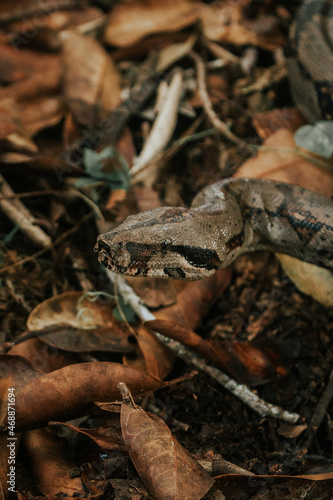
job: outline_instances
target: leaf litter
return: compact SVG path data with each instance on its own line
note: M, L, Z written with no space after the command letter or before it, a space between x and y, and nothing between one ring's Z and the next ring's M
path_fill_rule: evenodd
M92 250L98 233L111 229L127 215L165 204L189 205L194 195L205 185L231 175L273 178L302 185L330 197L333 192L331 160L317 155L323 147L312 137L292 135L304 120L292 106L281 49L287 44L285 33L293 17L294 7L243 2L155 2L81 3L71 0L56 2L28 0L18 3L4 1L0 9L0 108L1 242L0 296L2 356L0 360L2 432L0 446L5 449L8 386L16 388L17 478L18 498L86 497L91 498L133 498L140 492L141 498L214 498L218 495L231 500L241 497L330 499L332 495L331 422L332 378L331 374L332 276L283 260L288 278L273 255L243 256L234 266L204 281L186 284L136 285L136 289L155 315L154 329L174 338L214 367L222 368L247 385L256 384L261 399L302 415L296 426L268 417L261 417L224 389L208 373L196 372L173 353L153 331L142 325L125 297L120 299L103 269L99 268ZM0 498L8 498L8 462L1 452L0 469ZM119 382L127 384L137 402L133 407L120 403ZM169 87L169 97L156 114L156 95ZM141 164L140 174L133 175L132 166ZM100 292L89 297L83 292Z

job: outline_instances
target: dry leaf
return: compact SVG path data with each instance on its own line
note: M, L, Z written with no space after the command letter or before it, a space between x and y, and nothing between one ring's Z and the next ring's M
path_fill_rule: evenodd
M286 370L282 364L280 357L274 350L265 346L256 345L254 342L239 342L234 340L222 341L204 339L189 328L185 328L170 321L158 320L144 322L146 326L168 337L176 340L189 347L195 352L202 356L208 361L229 374L242 383L249 385L256 385L264 383L277 377L286 375Z
M69 106L77 121L82 125L91 126L97 125L99 121L107 116L107 114L118 106L120 102L120 78L117 70L110 56L97 41L90 37L81 35L74 32L68 32L63 49L63 60L65 68L64 83L64 90Z
M135 179L135 183L143 179L137 174L164 149L171 137L177 122L177 118L179 102L181 96L182 84L182 77L181 72L177 71L174 75L171 81L160 109L148 138L139 156L134 162L131 172ZM155 179L150 175L148 180L145 177L145 185L152 185Z
M132 366L149 374L163 380L170 372L172 370L176 357L176 355L171 351L151 332L143 326L140 326L136 328L139 351L135 357L124 356L124 364Z
M179 443L173 436L164 421L158 417L148 414L138 407L133 408L123 403L121 410L121 424L123 437L131 458L139 474L145 483L153 498L159 500L200 500L214 484L214 480L192 457Z
M68 420L75 417L84 415L92 406L95 401L114 401L119 398L118 383L123 380L130 388L133 394L137 396L164 386L163 382L131 367L109 362L92 362L72 365L42 376L24 387L16 396L16 425L17 431L33 428L41 427L51 420Z
M59 351L58 349L54 349L49 346L37 338L28 339L11 347L7 354L12 355L20 356L29 361L34 369L47 373L77 362L71 354Z
M104 39L106 43L117 46L128 46L136 43L145 36L155 33L172 31L173 32L184 28L192 24L197 21L200 8L200 4L196 2L191 2L187 0L179 0L175 2L172 0L165 0L162 2L155 2L151 0L144 2L138 0L127 3L121 3L115 6L110 16L110 22L105 32Z
M65 423L59 422L50 422L49 425L53 427L54 426L65 427L70 429L75 432L82 434L89 437L91 439L99 446L105 450L109 451L118 452L125 452L127 451L123 441L121 432L120 427L110 426L102 426L97 428L91 429L87 429L79 427Z
M70 473L72 469L76 468L76 464L66 456L66 448L63 443L54 432L47 428L25 432L23 440L25 447L38 489L50 498L57 498L60 492L66 497L83 496L85 491L80 477L71 477Z
M244 18L244 7L242 2L214 2L210 4L202 7L200 14L202 25L202 32L208 39L229 44L242 45L253 45L261 47L267 50L272 50L282 46L284 42L284 38L279 30L272 30L271 33L260 34L259 30L255 31L249 21Z
M197 281L187 282L184 287L178 295L176 304L172 306L159 310L155 314L156 319L164 319L168 321L172 321L186 327L193 329L197 327L208 312L217 299L230 284L232 273L231 267L221 269L211 276L202 280Z

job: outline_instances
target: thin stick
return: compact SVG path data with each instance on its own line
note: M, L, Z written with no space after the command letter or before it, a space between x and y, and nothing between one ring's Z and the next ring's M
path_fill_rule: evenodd
M36 220L31 213L20 200L16 199L8 200L10 199L0 199L0 207L15 225L19 225L20 228L25 234L37 247L44 248L51 244L52 240L37 224ZM15 193L1 174L0 175L0 194L7 196L13 196Z
M221 134L234 143L239 145L248 147L245 141L236 136L229 128L226 124L220 120L214 110L208 94L206 83L206 72L205 65L203 61L199 55L191 50L190 55L193 59L196 65L197 74L198 90L201 98L202 104L210 120L214 126Z
M266 402L244 385L237 382L215 367L210 365L195 353L192 352L185 346L179 342L168 338L156 332L156 336L188 364L192 364L212 377L220 384L238 398L244 403L263 417L269 416L294 424L300 419L300 414L289 412L278 406ZM145 306L141 300L135 293L122 276L116 274L107 269L107 274L111 282L116 285L125 302L130 305L142 321L148 321L156 318Z
M53 242L44 248L36 252L32 255L25 258L12 264L0 269L0 274L4 274L6 272L10 271L15 268L39 257L46 252L50 250L57 245L66 239L70 235L78 230L83 223L87 221L95 215L94 211L89 213L82 217L80 221L79 221L71 228L65 232L58 238Z

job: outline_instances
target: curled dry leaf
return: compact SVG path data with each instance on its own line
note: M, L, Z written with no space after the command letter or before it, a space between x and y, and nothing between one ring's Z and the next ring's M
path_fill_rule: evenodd
M173 32L189 26L199 19L200 4L197 2L191 2L187 0L179 0L175 2L172 0L166 0L162 2L149 1L145 2L137 0L129 3L121 3L114 7L110 16L110 22L106 29L104 37L105 42L117 46L128 46L136 43L145 36L161 32Z
M81 35L73 32L68 32L63 49L63 59L65 68L64 87L66 97L70 107L76 119L80 124L94 126L110 112L118 106L120 102L120 78L117 70L110 57L107 53L97 41L90 37Z
M290 500L305 498L328 499L332 497L332 492L333 472L328 473L290 476L284 475L255 475L251 476L238 474L226 474L216 477L216 482L214 491L223 493L224 497L228 500L240 498L261 498L266 500L282 498Z
M253 29L253 23L251 24L244 18L244 6L242 2L214 2L208 5L204 5L201 10L200 15L202 26L202 32L208 39L225 43L239 45L243 45L247 44L261 47L267 50L273 50L283 45L284 41L282 34L279 30L272 29L270 33L260 33L259 29ZM273 22L271 26L273 29Z
M204 496L214 483L214 479L193 458L180 444L171 433L169 428L162 419L146 412L139 407L133 408L123 403L121 410L121 424L123 437L131 458L139 474L145 483L152 497L159 500L198 500Z
M124 363L146 372L151 375L159 378L163 380L171 371L176 357L174 353L155 336L153 332L142 326L136 328L138 345L139 347L139 353L134 357L128 356L124 356Z
M66 449L63 442L52 430L45 428L26 432L24 435L23 442L30 462L37 487L42 493L50 498L57 498L60 492L65 496L73 497L83 496L85 491L80 477L71 477L70 472L72 469L76 468L76 464L66 456Z
M72 365L42 376L24 387L16 396L16 427L18 431L27 429L40 427L52 420L68 420L77 416L81 416L87 413L95 401L115 401L120 397L117 387L118 381L125 381L135 396L159 389L165 385L161 380L133 368L116 363L104 362L92 362Z
M99 446L105 450L109 451L113 451L122 452L127 451L123 441L121 431L119 427L111 426L102 426L97 428L91 429L87 429L79 427L65 423L59 422L50 422L49 425L54 426L67 427L73 431L87 436L95 442Z
M116 304L111 300L104 300L93 295L87 296L81 292L67 292L58 296L53 297L39 304L30 314L27 321L28 330L38 333L41 340L52 347L73 352L103 351L110 352L132 352L136 346L131 333L123 322L118 321L113 315L112 311Z

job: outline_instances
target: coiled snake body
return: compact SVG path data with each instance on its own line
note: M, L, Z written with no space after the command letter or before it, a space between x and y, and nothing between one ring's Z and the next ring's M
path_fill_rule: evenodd
M230 264L240 255L246 252L266 249L289 255L333 271L333 200L294 185L264 179L228 179L205 188L194 200L191 209L164 207L129 217L115 230L105 234L99 235L95 249L99 252L99 261L110 269L126 275L184 279L190 280L203 278ZM333 3L328 0L306 0L303 4L293 34L295 58L290 60L290 74L296 102L309 120L333 117Z

